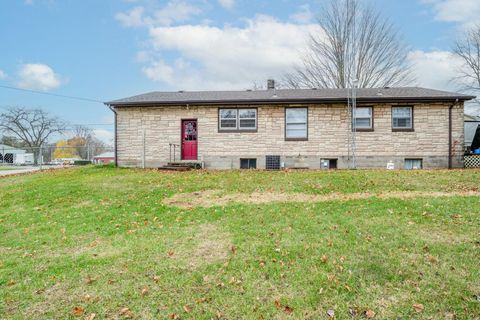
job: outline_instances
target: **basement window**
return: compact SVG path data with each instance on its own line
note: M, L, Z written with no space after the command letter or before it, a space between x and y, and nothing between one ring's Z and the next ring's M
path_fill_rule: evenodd
M241 158L240 161L240 169L256 169L257 165L256 166L257 159L253 158Z
M337 169L337 159L321 159L320 164L320 168L323 169Z
M253 108L242 108L238 109L219 109L219 131L225 131L229 132L234 131L256 131L257 127L257 109Z
M409 170L422 169L423 167L423 163L422 159L405 159L404 168L404 169Z

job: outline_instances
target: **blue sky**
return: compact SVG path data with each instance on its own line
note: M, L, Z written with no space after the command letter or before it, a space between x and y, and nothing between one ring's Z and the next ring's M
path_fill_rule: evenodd
M270 77L279 77L297 61L308 33L316 31L315 17L325 2L321 0L301 1L280 0L274 1L223 0L172 0L168 1L142 0L9 0L0 2L0 85L18 87L52 93L84 97L104 101L154 90L245 89ZM447 53L454 39L480 16L480 0L370 0L369 2L391 19L411 47L410 60L416 67L418 85L441 89L456 90L455 86L448 81L453 74L457 62ZM112 122L111 112L102 104L51 97L0 88L0 107L12 106L41 107L73 124L87 124L96 130L99 137L107 141L112 137L112 126L104 125Z

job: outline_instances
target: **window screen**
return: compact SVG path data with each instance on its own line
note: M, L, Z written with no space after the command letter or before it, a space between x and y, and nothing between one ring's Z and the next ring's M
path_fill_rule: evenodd
M219 130L255 130L257 127L257 109L219 109Z
M307 108L286 108L286 139L307 139L307 120L308 112Z
M240 109L238 110L239 118L239 129L256 129L257 114L257 110L255 109Z
M395 129L411 129L412 127L412 119L413 111L412 107L392 107L392 127Z
M373 108L371 107L357 107L355 111L355 127L358 129L372 129L373 125L372 116L373 118Z
M220 128L223 129L236 129L237 127L237 110L235 109L221 109L220 112Z

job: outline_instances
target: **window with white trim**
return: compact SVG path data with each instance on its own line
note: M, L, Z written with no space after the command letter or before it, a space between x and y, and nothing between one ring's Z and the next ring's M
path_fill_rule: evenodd
M392 128L395 129L413 129L413 108L410 106L405 106L403 107L392 107Z
M293 140L306 140L308 136L308 108L286 108L285 115L285 138Z
M238 109L239 121L239 130L255 130L257 125L256 123L257 121L257 110L255 109Z
M251 108L242 108L240 109L219 109L219 127L220 131L233 131L237 130L240 131L257 130L257 109Z
M355 110L355 128L358 129L373 129L373 108L371 107L357 107Z

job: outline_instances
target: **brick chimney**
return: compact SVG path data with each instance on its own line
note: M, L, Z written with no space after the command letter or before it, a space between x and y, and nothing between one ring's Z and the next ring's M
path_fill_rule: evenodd
M275 88L275 80L271 79L268 79L267 82L267 90L274 90Z

